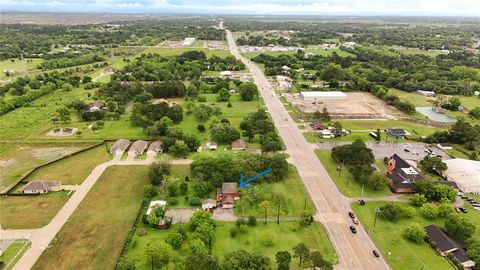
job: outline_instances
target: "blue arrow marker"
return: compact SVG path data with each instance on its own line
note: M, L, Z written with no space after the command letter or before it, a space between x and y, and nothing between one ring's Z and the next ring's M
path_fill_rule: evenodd
M273 170L270 168L266 170L244 181L244 175L242 172L240 175L240 187L243 188L251 188L253 187L247 184L251 182L252 182L268 173L269 173Z

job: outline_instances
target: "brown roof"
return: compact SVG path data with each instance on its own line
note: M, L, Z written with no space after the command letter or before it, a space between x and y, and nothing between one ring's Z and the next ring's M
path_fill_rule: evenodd
M241 149L245 149L246 147L246 142L242 139L238 139L234 141L231 144L232 149L234 148Z
M148 149L148 151L153 151L157 153L162 149L162 142L160 141L156 141L152 143L151 143Z
M22 190L23 191L28 191L47 190L51 190L51 188L57 186L61 185L61 182L59 181L49 181L33 180L35 181L31 181L27 184L26 184Z
M96 102L89 103L88 106L89 108L96 107L101 108L106 105L105 104L103 101L94 101Z
M202 205L209 204L214 204L215 206L216 202L216 201L212 199L206 199L202 201Z
M136 140L132 145L129 150L129 152L134 152L138 154L141 154L145 150L147 146L147 142L142 140Z
M236 182L224 182L222 185L222 193L237 193L238 189L238 183Z
M116 141L111 148L110 152L113 153L114 153L118 150L120 150L125 151L128 146L130 143L130 141L126 139L120 139Z

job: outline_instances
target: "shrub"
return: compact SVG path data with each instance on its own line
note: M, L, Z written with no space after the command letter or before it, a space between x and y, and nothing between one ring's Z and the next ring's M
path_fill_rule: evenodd
M238 218L236 221L236 226L239 227L246 224L246 223L245 219L241 218Z
M180 249L180 248L183 243L184 238L183 237L180 233L176 232L169 234L166 239L165 242L169 244L175 249Z
M402 231L403 235L408 239L413 242L417 244L421 244L424 240L427 235L422 225L421 225L417 223L410 223L410 224L403 228Z
M167 200L168 205L172 205L173 206L178 205L179 202L178 198L174 197L169 197Z
M270 247L274 245L275 244L275 240L274 236L270 233L266 233L262 238L262 241L264 245Z
M191 206L201 206L201 199L197 197L193 197L188 200L188 204Z
M230 236L233 238L235 238L238 233L238 231L237 227L232 227L230 230Z
M248 219L247 224L248 222L248 225L252 226L256 226L257 224L257 220L255 216L249 216Z
M439 207L434 204L430 203L425 203L420 209L422 215L428 219L433 219L437 218L439 213L438 208Z
M149 225L149 221L147 220L148 216L149 215L144 214L143 216L142 214L142 223L145 225Z
M206 129L204 125L203 124L199 124L198 123L197 128L198 131L203 133L203 131L204 133Z
M142 228L138 230L137 233L138 236L144 236L148 234L147 230L144 228Z

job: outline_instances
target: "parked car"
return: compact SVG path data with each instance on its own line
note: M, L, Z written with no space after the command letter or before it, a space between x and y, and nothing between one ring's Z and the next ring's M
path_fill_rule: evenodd
M458 191L457 194L459 196L464 196L464 193L460 191Z
M373 255L378 258L379 256L380 258L380 255L378 251L377 250L373 250Z
M365 205L365 201L361 199L362 200L358 200L359 205L363 205L361 206Z
M471 203L469 204L475 205L473 204L477 204L479 203L475 200L469 201Z
M410 150L406 149L403 150L406 152L410 152Z
M468 213L468 210L467 209L463 207L459 207L459 210L464 213Z
M352 233L355 234L357 233L357 231L355 227L356 226L351 226L349 227Z
M456 212L459 213L462 211L457 207L455 207Z
M474 210L480 211L480 206L476 206L475 205Z
M352 222L357 225L359 224L359 221L355 218L354 219L353 217Z
M475 201L476 200L472 198L468 198L468 199L465 200L469 202Z
M355 219L355 216L353 212L348 212L349 217L353 219L354 217Z
M468 197L464 195L462 195L461 198L465 200L469 198Z

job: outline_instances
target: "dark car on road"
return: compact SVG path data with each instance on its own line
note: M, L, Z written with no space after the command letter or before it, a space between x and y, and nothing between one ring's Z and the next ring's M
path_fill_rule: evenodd
M464 213L468 213L468 210L467 209L463 207L459 207L459 210Z
M380 258L380 255L378 251L377 250L373 250L373 255L378 258L379 256Z
M357 233L357 231L355 227L356 226L351 226L349 227L352 233L355 234Z
M353 218L351 219L355 218L355 216L353 212L349 212L348 214L350 218Z

